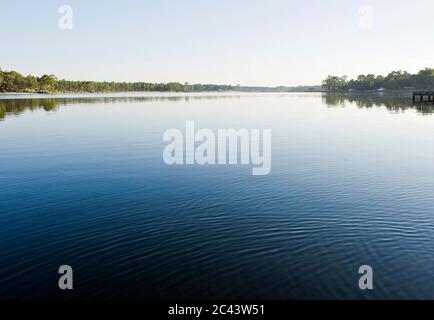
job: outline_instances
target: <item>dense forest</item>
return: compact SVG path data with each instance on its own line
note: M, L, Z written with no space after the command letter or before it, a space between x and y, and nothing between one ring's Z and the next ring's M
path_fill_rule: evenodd
M0 92L52 93L59 92L67 93L86 92L146 92L150 91L163 92L171 91L176 92L232 91L240 91L285 92L292 91L299 92L320 91L320 88L316 86L293 87L239 87L241 86L206 84L194 84L173 82L165 83L131 82L111 82L58 80L54 75L42 75L40 78L32 75L25 76L15 71L2 71L0 68ZM323 81L322 86L323 90L331 92L342 92L350 90L363 91L374 91L382 88L390 90L410 90L414 89L425 90L434 90L434 69L426 68L414 74L404 71L393 71L386 76L370 74L366 75L360 75L355 79L348 80L348 76L329 76Z
M85 81L79 81L59 80L53 75L44 75L40 77L36 77L32 75L25 76L15 71L2 71L0 68L0 92L13 92L42 93L63 92L67 93L71 92L111 92L154 91L196 92L209 91L222 91L235 90L237 86L225 85L203 84L191 84L185 83L183 84L175 82L165 83L127 82L107 82Z
M341 77L335 76L330 76L322 82L322 86L327 91L334 92L352 90L360 90L360 91L384 89L393 90L409 90L413 89L426 90L434 90L434 69L428 68L421 70L415 75L405 71L394 71L385 76L371 74L365 75L360 75L355 79L348 80L346 76Z

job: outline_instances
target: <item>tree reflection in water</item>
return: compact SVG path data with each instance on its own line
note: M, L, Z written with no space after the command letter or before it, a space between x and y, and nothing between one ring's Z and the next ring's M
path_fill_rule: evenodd
M425 115L431 115L434 111L434 102L413 103L410 93L377 94L373 93L350 93L346 94L340 93L323 93L322 98L323 102L329 107L345 107L350 104L354 104L360 108L371 108L375 107L382 108L386 108L392 112L396 113L400 112L404 112L407 110L415 110L419 113Z
M28 110L30 111L43 110L50 112L56 111L65 106L75 104L110 103L132 103L155 102L160 101L171 102L195 100L206 99L240 99L242 95L229 93L226 95L208 95L190 96L184 95L143 97L136 97L132 96L126 97L83 97L61 98L18 98L10 99L6 98L0 99L0 120L4 120L7 116L12 115L17 116ZM413 104L412 100L409 94L401 93L384 95L369 93L351 93L347 94L337 93L322 93L322 101L329 107L346 107L354 104L360 108L384 107L393 112L401 112L414 109L419 113L426 115L431 115L434 111L434 103L419 103Z

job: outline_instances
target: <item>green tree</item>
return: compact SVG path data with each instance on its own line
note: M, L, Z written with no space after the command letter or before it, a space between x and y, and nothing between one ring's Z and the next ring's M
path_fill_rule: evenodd
M330 92L334 92L347 89L347 76L340 77L336 76L329 76L324 80L322 84L323 88Z
M0 87L1 89L4 77L4 73L0 67Z
M40 91L46 92L50 92L54 90L57 83L57 78L53 75L43 75L42 77L38 78L38 82Z
M38 79L35 77L31 75L28 75L25 79L25 81L26 91L33 92L37 91L38 89Z
M415 81L418 87L423 89L432 90L434 87L434 69L429 68L425 68L425 69L419 71L417 75L415 77Z
M17 92L24 91L25 87L25 78L19 73L15 71L11 71L9 72L4 72L3 76L3 80L1 86L1 91L6 92Z

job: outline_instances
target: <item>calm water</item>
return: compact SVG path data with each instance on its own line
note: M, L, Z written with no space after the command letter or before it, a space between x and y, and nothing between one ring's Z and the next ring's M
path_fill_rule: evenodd
M428 105L422 109L412 108L407 100L363 97L349 98L311 94L223 94L154 94L43 97L39 99L0 96L0 298L276 298L280 299L343 298L434 298L434 118ZM272 170L268 176L251 176L251 166L166 166L162 160L163 132L169 128L185 129L185 120L194 120L198 128L272 128ZM66 293L57 289L57 268L68 263L74 268L74 290ZM367 263L374 268L374 291L362 292L358 287L358 267Z

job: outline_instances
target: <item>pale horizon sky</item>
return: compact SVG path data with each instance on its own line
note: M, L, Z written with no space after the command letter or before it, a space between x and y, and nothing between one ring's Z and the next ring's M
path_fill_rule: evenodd
M29 1L17 0L13 2L0 0L2 17L0 21L0 69L15 70L25 75L53 74L62 79L75 80L212 83L237 85L288 86L320 84L327 75L347 75L351 78L361 74L386 74L393 70L405 70L413 73L426 67L434 67L434 42L428 39L434 29L432 22L434 0L373 0L369 1L347 0L307 0L303 1L281 0L219 0L149 1L127 0L119 1L65 0ZM61 5L70 5L73 11L73 29L61 30L58 25L61 16L58 11ZM372 9L372 24L366 23L369 13L358 11L367 6Z

